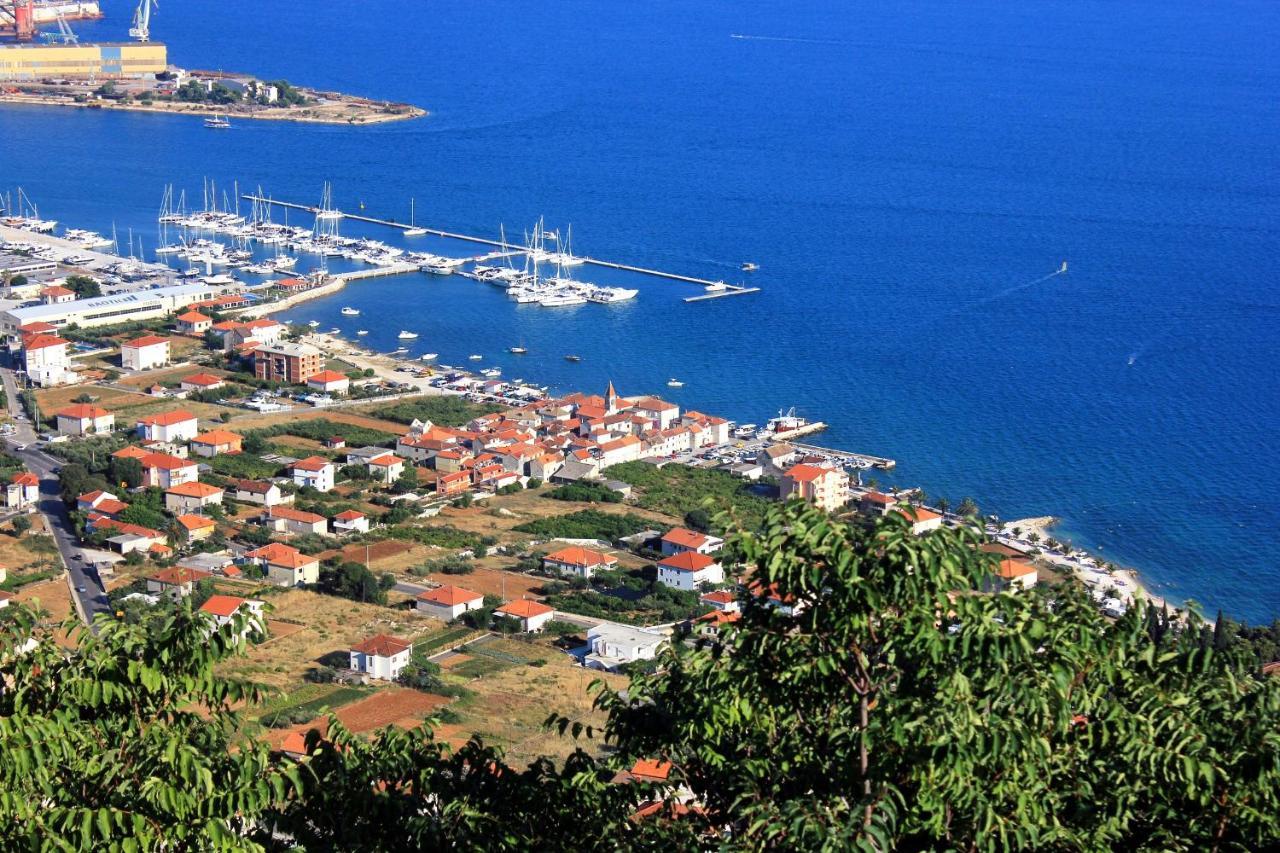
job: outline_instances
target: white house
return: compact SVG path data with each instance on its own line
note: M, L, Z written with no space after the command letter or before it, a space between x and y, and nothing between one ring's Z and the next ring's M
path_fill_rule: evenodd
M328 533L328 518L318 514L295 509L291 507L278 505L268 508L264 520L265 525L278 532L300 535L305 534L313 534L324 535Z
M282 543L273 542L265 546L249 551L244 556L265 568L269 581L279 586L291 587L303 584L314 584L318 582L320 561L315 557L304 555L297 549Z
M522 632L536 632L541 631L543 627L553 617L554 609L542 603L526 599L519 599L497 607L495 613L501 616L516 619L520 624Z
M350 378L343 374L332 370L324 370L307 378L306 383L308 387L324 393L339 394L349 393L351 382Z
M1012 558L1004 558L984 584L984 590L996 592L1028 590L1035 587L1038 581L1038 570L1029 560Z
M22 471L14 474L6 485L5 494L5 505L12 509L24 509L39 502L39 478L31 472Z
M338 535L346 535L354 533L365 533L369 531L370 527L369 519L364 513L349 509L335 515L331 520L333 532Z
M234 499L241 502L260 504L269 507L292 501L292 495L285 495L277 484L267 481L260 481L241 479L234 482Z
M212 577L209 573L195 569L175 567L160 570L146 579L146 588L148 593L163 595L173 599L183 598L191 594L194 590L195 584L202 580L208 579Z
M544 568L556 570L565 573L575 574L588 579L597 571L613 569L619 561L611 555L578 546L570 546L547 554L543 559Z
M723 582L723 569L711 556L695 551L687 551L663 559L657 565L659 583L678 589L691 591L697 589L702 584L718 584Z
M379 634L353 646L350 652L350 668L355 672L364 674L375 679L390 681L396 680L405 666L409 663L412 646L409 642L386 635Z
M189 441L197 436L199 430L196 416L184 410L175 410L141 418L137 422L138 436L147 441L179 443Z
M913 534L920 535L940 528L943 522L942 515L920 506L903 506L896 511L902 514L911 524Z
M167 490L183 484L198 481L199 468L196 463L166 453L147 453L138 459L143 471L143 484Z
M446 585L422 592L417 596L416 607L418 612L446 621L450 621L459 617L464 613L482 607L484 596L479 593L450 585Z
M702 594L699 599L701 604L713 607L718 611L727 613L740 612L740 605L736 595L733 591L726 589L719 589Z
M87 404L76 404L58 411L55 416L59 433L65 435L84 435L110 433L114 428L115 418L113 413L103 408Z
M720 550L724 543L723 539L706 534L684 528L673 528L661 538L661 551L664 556L671 556L689 551L705 554L710 554Z
M234 596L219 594L214 594L199 609L203 612L211 615L219 628L231 622L236 615L242 613L248 616L261 617L264 605L260 600L245 599Z
M640 660L653 659L668 639L665 635L657 632L610 623L603 623L589 628L588 637L590 652L584 657L584 665L589 668L612 671L626 664Z
M403 473L405 465L405 460L391 453L385 453L367 461L367 467L371 476L381 483L389 485L395 482Z
M318 456L311 456L293 463L290 470L294 483L300 487L311 487L322 492L329 492L334 488L336 472L336 465L331 461Z
M165 491L165 506L168 511L177 514L200 512L205 507L211 504L221 504L224 496L223 490L210 484L193 481L174 486Z
M124 343L121 347L121 364L126 370L141 371L167 365L170 361L170 343L169 339L153 335L148 335Z
M64 384L73 381L75 375L70 370L67 349L69 342L55 335L45 334L36 334L29 337L24 336L23 355L24 370L32 383L43 387Z

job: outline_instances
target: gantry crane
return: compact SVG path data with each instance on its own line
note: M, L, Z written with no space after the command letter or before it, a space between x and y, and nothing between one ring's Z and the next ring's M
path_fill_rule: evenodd
M158 9L158 0L140 0L139 4L133 18L133 25L129 31L129 36L141 42L147 42L151 39L149 30L151 10L153 6Z

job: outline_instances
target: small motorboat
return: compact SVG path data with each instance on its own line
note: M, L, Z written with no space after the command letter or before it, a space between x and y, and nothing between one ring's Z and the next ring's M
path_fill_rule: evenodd
M672 378L667 381L667 386L674 388L683 387L685 383L682 381Z
M527 354L527 349L522 346L514 346L509 348L509 352L513 354L521 354L519 355Z
M231 127L229 120L219 115L215 115L204 119L204 127L214 129L227 129Z
M576 363L582 360L582 356L570 354L565 356L565 360L567 361Z
M409 351L407 347L400 347L393 351L396 354L401 354L406 353Z
M369 334L368 330L363 330L363 329L357 331L357 335L360 336L365 336Z
M481 375L491 378L496 378L500 376L502 372L500 368L489 368L481 371Z
M360 316L360 310L352 307L345 307L341 309L341 314L345 316Z
M328 334L333 335L337 335L341 334L341 330L337 327L332 327L328 332Z
M713 283L704 286L707 292L718 292L728 290L728 285L722 281L718 281Z
M417 333L409 331L401 330L398 335L398 338L402 340L408 340L417 339L419 335Z
M428 264L419 268L424 272L435 275L439 275L443 276L452 275L454 271L453 267L437 264Z
M425 361L432 361L438 358L438 353L427 353L420 356L420 360Z
M478 361L483 359L483 356L479 354L471 354L468 358L473 361Z
M307 325L312 328L318 328L320 324L317 320L309 321Z
M745 262L741 264L741 269L744 271L755 271L759 269L758 264L751 262Z

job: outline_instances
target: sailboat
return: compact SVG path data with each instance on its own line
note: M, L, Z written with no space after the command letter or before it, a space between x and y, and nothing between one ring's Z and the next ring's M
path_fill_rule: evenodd
M409 227L404 230L404 236L409 237L423 236L427 234L426 229L414 226L414 208L415 200L411 197L411 206Z
M1067 273L1068 269L1068 263L1064 260L1061 265L1058 271L1059 274L1063 274Z
M214 115L204 119L204 127L212 129L229 129L231 125L228 119L219 115Z

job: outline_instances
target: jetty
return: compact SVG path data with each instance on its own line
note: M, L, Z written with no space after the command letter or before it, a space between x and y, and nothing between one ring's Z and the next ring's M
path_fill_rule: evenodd
M896 468L896 461L889 458L875 456L867 454L845 451L803 443L788 441L783 437L776 440L783 441L800 450L859 463L869 463L871 467L886 470Z
M525 246L498 239L484 237L342 211L337 211L341 218L407 231L411 229L418 233L424 232L430 235L488 246L498 250L468 261L478 262L528 253L529 249ZM624 271L661 279L692 284L713 290L704 294L685 298L684 302L695 302L759 292L760 287L747 287L680 274L584 256L575 256L584 264ZM323 210L319 206L302 204L251 194L242 194L241 198L247 201L273 205L318 215Z

